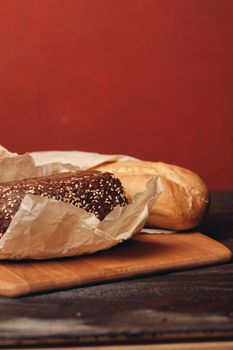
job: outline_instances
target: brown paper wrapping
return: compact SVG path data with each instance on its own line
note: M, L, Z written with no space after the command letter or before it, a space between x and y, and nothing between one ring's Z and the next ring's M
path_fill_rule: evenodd
M144 225L151 207L156 199L163 189L159 178L152 178L147 185L146 191L136 194L131 203L124 207L118 206L101 221L92 214L70 204L39 196L27 194L24 198L7 231L0 241L0 259L45 259L86 254L109 248L139 233ZM54 173L84 169L88 169L105 162L116 160L122 160L133 159L126 156L102 155L94 153L78 152L42 152L20 155L12 154L0 146L0 182L13 180L36 176L48 175Z

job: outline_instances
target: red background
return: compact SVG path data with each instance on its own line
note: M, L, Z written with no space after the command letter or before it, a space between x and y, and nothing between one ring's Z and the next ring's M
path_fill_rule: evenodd
M205 180L211 189L233 189L233 164L232 160L233 122L233 0L228 0L0 0L0 122L1 144L13 151L22 152L36 150L82 150L106 153L122 153L149 160L161 160L181 165L197 171Z

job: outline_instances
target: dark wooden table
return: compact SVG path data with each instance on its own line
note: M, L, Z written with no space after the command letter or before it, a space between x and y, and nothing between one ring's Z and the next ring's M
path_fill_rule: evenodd
M0 346L32 346L45 345L54 347L59 344L65 346L75 345L126 344L199 341L233 340L233 262L224 265L166 274L128 280L58 292L12 299L0 298ZM222 242L233 250L233 192L220 192L212 194L211 210L206 220L200 228L200 231Z

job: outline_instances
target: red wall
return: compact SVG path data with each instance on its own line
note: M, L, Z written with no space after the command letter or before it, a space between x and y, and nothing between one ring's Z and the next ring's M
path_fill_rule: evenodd
M233 126L233 0L1 0L0 7L0 143L11 150L19 152L35 150L62 149L75 149L108 153L123 153L150 160L161 160L178 164L196 170L204 178L211 189L233 189L233 164L232 160Z

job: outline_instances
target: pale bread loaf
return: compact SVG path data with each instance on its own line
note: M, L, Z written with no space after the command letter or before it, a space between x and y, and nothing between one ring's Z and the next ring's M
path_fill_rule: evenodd
M164 187L164 192L162 192L152 208L147 225L153 227L158 227L177 230L183 230L190 229L196 226L201 222L207 211L209 206L209 195L207 187L201 178L194 172L181 167L161 162L152 162L146 161L134 160L132 161L125 161L109 163L100 165L94 168L103 171L108 171L114 173L121 181L126 191L128 198L131 198L136 193L144 190L147 182L151 176L160 176Z

